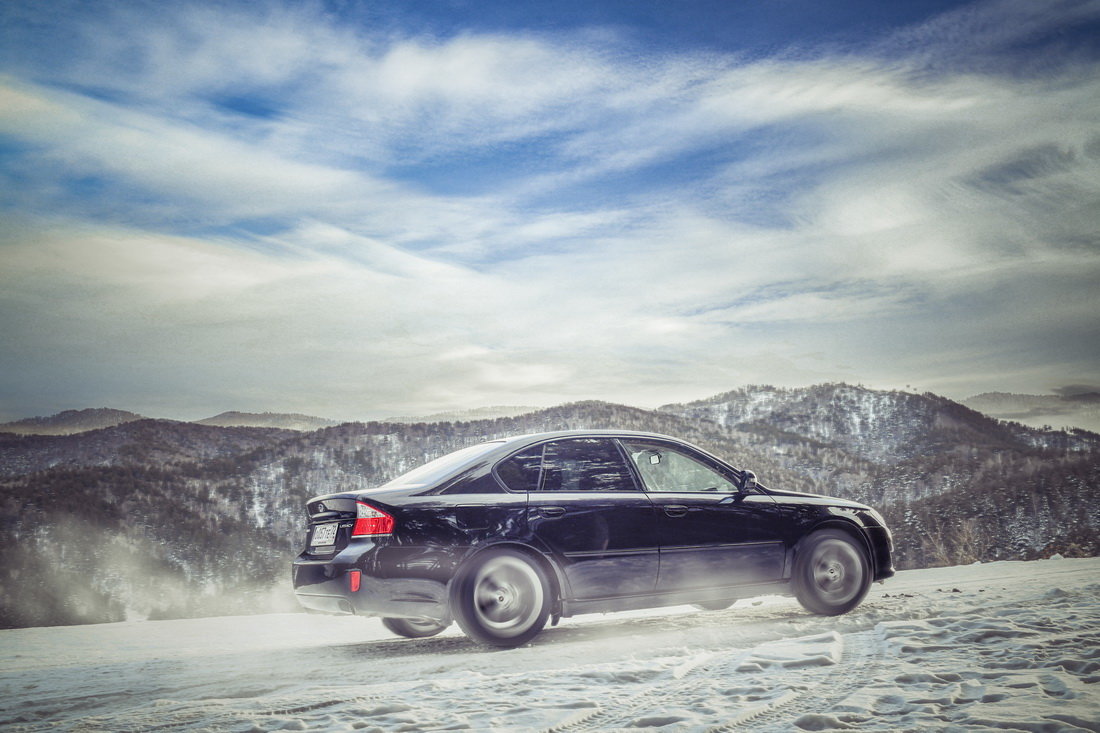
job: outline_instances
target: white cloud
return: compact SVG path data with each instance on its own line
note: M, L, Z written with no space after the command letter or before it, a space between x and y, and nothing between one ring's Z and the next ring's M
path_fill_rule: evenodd
M162 195L182 198L192 205L209 205L236 216L268 214L347 195L348 189L365 195L378 186L361 175L291 160L208 131L68 93L8 85L0 88L0 97L17 102L0 114L0 130L44 150L39 160L69 175L108 175Z
M0 131L26 145L24 171L38 200L38 217L7 231L4 308L25 353L67 354L104 372L138 361L165 383L226 385L217 400L239 389L255 409L290 409L349 417L476 405L599 397L654 404L757 381L837 379L955 384L959 368L1022 380L1039 358L1067 379L1088 360L1083 347L1061 359L1021 345L1017 355L991 334L1017 332L1030 344L1061 322L1079 343L1097 299L1084 284L1100 271L1094 232L1100 230L1100 143L1095 131L1100 95L1095 63L1073 59L1038 76L995 74L962 62L931 67L915 55L853 52L756 60L686 54L651 57L597 48L582 38L466 34L447 40L357 35L307 11L238 12L181 8L124 37L93 33L87 54L54 84L13 78L0 85ZM109 200L115 219L74 206L63 224L44 213L80 197L65 186L80 177L104 178L122 190ZM266 235L181 237L157 231L157 214L214 228L265 216L282 224ZM447 190L462 191L470 157L498 166L470 195L438 193L418 165L457 179ZM219 94L270 96L276 114L251 118L217 106ZM116 95L97 100L79 89L113 84ZM976 19L1020 6L978 5ZM986 57L997 49L995 34L982 41ZM262 402L277 393L287 407Z

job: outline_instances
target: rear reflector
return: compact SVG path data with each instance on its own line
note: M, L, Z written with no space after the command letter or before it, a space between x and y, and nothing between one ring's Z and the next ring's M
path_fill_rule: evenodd
M361 571L357 570L353 570L348 572L350 591L354 593L359 591L361 584Z
M366 503L356 501L357 516L352 533L353 537L391 534L395 526L394 518L386 513Z

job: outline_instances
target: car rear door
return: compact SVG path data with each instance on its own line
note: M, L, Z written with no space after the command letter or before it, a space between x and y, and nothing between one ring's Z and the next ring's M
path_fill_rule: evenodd
M779 580L783 573L785 553L781 512L772 498L762 493L737 492L737 477L727 468L706 456L681 445L650 440L622 440L623 445L656 508L660 554L657 591L674 591L733 586Z
M568 583L567 596L575 601L652 593L656 583L658 564L657 520L654 505L637 484L616 442L609 438L570 438L542 443L511 459L523 463L531 482L536 458L541 458L539 477L528 497L528 530L554 556ZM498 469L505 480L514 466L504 465Z

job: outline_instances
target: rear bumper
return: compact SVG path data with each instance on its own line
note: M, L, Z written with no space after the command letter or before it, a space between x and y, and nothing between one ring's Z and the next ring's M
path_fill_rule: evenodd
M344 552L331 559L318 561L301 555L292 563L292 576L295 594L300 605L307 610L320 613L420 619L449 620L446 584L437 581L421 579L375 577L364 571L357 556L347 557ZM352 572L361 573L358 590L352 591Z

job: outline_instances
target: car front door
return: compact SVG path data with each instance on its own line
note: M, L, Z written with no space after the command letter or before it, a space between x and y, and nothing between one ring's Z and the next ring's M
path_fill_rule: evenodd
M525 471L527 485L532 488L528 495L528 526L531 533L556 559L569 587L565 592L572 599L585 600L651 593L656 583L658 564L657 520L654 505L636 483L623 455L615 441L608 438L571 438L544 443L525 450L499 467L498 473L511 487ZM537 481L533 472L536 464L539 468Z
M660 554L657 591L674 591L726 587L779 580L783 572L785 553L780 509L771 498L763 493L739 492L736 484L738 477L721 464L684 446L649 440L623 440L623 445L656 508Z

